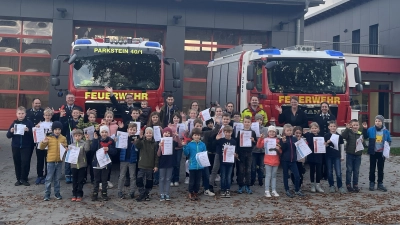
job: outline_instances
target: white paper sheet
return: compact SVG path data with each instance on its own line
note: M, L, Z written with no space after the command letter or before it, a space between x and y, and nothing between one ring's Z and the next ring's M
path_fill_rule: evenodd
M388 159L390 156L390 146L388 142L386 140L384 144L383 156Z
M314 153L326 153L326 149L324 137L313 137L314 147Z
M66 150L62 144L60 144L60 158L62 162L64 155L66 151Z
M77 164L80 151L80 147L74 146L75 145L70 145L69 144L67 154L66 152L65 162L73 164Z
M128 146L128 140L129 134L126 132L117 131L117 135L116 148L126 149Z
M251 136L252 138L252 131L247 131L241 130L240 133L240 147L251 147L252 145Z
M364 150L363 141L363 136L360 136L356 141L356 148L355 152L361 151Z
M209 110L211 109L207 108L209 109L206 109L200 112L200 116L203 121L206 121L211 119L210 111Z
M231 145L224 145L223 156L223 162L228 163L234 163L235 146Z
M14 135L24 135L25 131L26 125L22 124L14 124Z
M233 125L236 133L235 132L235 137L239 137L238 136L239 131L244 129L244 127L243 123L236 122L235 121Z
M221 138L225 138L225 135L223 131L224 125L222 125L218 133L219 134L221 134Z
M276 149L276 139L272 138L265 138L264 140L264 144L265 154L270 155L277 155L277 152L275 151L270 151L270 149Z
M45 138L46 137L45 130L46 129L39 127L41 128L33 127L32 130L33 131L33 135L34 143L38 143L42 142Z
M186 128L184 123L179 123L177 126L177 131L180 139L183 139L184 137L185 131L186 133Z
M141 122L130 122L132 123L136 123L137 125L137 133L136 131L135 135L140 135L141 129Z
M255 131L256 135L256 137L260 137L260 126L259 122L253 122L251 126L251 130Z
M300 160L304 158L308 155L312 153L311 149L309 147L306 142L302 139L301 139L295 143L296 148L297 152L297 160Z
M339 141L339 135L335 134L332 134L330 140L334 146L335 151L336 150L339 150L339 143L338 145Z
M109 153L105 153L103 148L100 148L100 149L96 151L96 156L99 166L102 168L109 164L110 162L111 164L111 160L108 154Z
M189 119L187 120L187 124L189 131L190 135L194 127L194 122L193 124L194 120L195 119Z
M163 137L165 138L161 138L161 143L163 144L162 155L172 155L173 153L173 138L171 137Z
M202 152L196 154L196 159L199 165L203 167L207 167L211 165L210 164L207 151Z
M39 124L41 129L42 127L45 131L45 134L50 133L51 133L52 122L40 122Z
M154 138L156 142L161 141L161 136L162 138L161 134L161 130L160 126L153 126Z
M94 126L91 126L83 129L84 133L84 134L88 134L89 135L89 139L92 140L93 140L94 136L95 129Z

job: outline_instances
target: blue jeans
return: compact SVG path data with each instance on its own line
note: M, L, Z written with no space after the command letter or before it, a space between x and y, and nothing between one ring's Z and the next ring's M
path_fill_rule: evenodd
M180 168L181 162L183 151L183 149L178 149L180 150L174 150L173 155L174 153L174 163L173 170L171 178L171 182L179 182L180 174Z
M227 163L222 163L220 164L221 182L221 190L223 191L230 190L231 184L231 175L233 168L233 163L225 164Z
M346 185L351 185L351 180L353 176L353 186L357 186L358 185L359 171L361 163L361 157L363 156L359 155L347 154L346 157Z
M334 167L336 175L336 177L337 187L340 188L342 187L342 182L341 163L341 159L337 157L330 157L326 156L326 162L328 177L328 182L330 186L334 186L333 173L333 167Z
M281 161L281 163L283 170L283 175L285 191L288 191L289 189L288 181L289 177L288 169L289 171L289 168L292 172L294 176L295 184L295 192L298 192L300 188L300 177L296 161L293 162Z
M54 193L56 194L60 193L60 183L62 166L62 162L48 162L47 165L47 175L45 181L45 194L46 196L50 196L51 192L51 184L53 181L54 185Z
M204 190L208 190L209 188L209 184L210 174L209 167L205 167L202 171L202 178Z
M255 182L256 174L258 174L258 181L261 182L263 181L264 177L264 153L252 153L252 157L251 176L251 183L254 184Z
M65 177L66 181L71 181L72 183L72 174L71 167L70 163L65 162Z

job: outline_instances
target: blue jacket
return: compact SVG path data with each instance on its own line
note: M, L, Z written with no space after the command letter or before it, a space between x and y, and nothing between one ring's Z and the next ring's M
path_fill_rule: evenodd
M292 136L287 136L286 138L286 142L283 142L281 138L280 143L282 151L281 160L281 161L290 162L296 162L297 160L297 155L295 143L297 142L297 138Z
M17 120L13 121L13 122L9 128L7 134L7 138L12 138L11 146L15 148L32 148L34 143L33 140L33 136L32 131L33 123L29 120L26 117L25 119L21 121ZM14 127L14 124L25 124L29 131L25 131L24 135L14 135L14 133L12 133L11 134L10 129Z
M127 149L120 149L120 162L128 162L132 164L133 163L137 163L137 150L130 137L129 139L128 137L128 145ZM126 158L128 152L126 151L129 151L129 159Z
M368 150L368 154L373 155L375 154L375 150L376 134L376 130L375 126L374 126L367 129L363 129L363 135L364 139L369 139ZM390 145L391 143L391 138L390 133L385 127L382 128L383 132L383 137L382 141L384 142L387 141Z
M202 152L207 151L206 149L206 145L201 141L198 142L192 141L185 145L184 148L184 154L189 157L189 170L198 170L203 169L203 167L199 165L196 159L196 154Z

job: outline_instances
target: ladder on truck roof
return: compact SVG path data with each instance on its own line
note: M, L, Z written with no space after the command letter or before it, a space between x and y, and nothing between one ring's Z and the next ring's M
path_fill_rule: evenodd
M259 49L263 48L261 44L243 44L232 48L228 49L215 53L214 58L215 59L223 57L234 54L239 52L248 51Z

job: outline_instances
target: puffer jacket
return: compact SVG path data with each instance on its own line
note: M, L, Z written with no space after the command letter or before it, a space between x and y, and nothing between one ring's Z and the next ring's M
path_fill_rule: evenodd
M203 169L203 167L199 165L196 159L196 154L201 152L208 151L206 150L206 146L203 141L195 142L197 141L192 141L185 145L184 148L184 154L189 157L189 170L198 170Z
M67 141L66 137L60 134L58 137L53 134L51 134L51 135L47 137L49 141L46 143L41 142L38 149L45 150L46 147L48 147L47 152L47 162L60 162L62 161L60 157L60 144L61 144L65 147L67 147Z
M353 132L351 129L347 128L342 132L342 136L346 141L346 148L345 150L347 154L358 155L362 155L362 151L360 151L356 152L356 144L358 137L359 139L361 135L362 137L362 132L358 131L356 132L358 133Z
M277 150L277 154L275 155L271 155L265 154L264 157L264 163L265 165L274 166L279 166L280 162L280 156L282 152L282 151L279 145L280 143L280 139L278 138L276 138ZM259 138L257 142L257 148L262 149L263 149L264 153L265 153L266 149L265 151L264 142L265 138Z
M78 142L74 142L72 145L80 148L79 157L78 155L78 160L77 164L71 164L71 168L75 168L78 169L87 167L88 163L87 162L86 153L90 151L90 140L84 141L85 140L81 140Z

